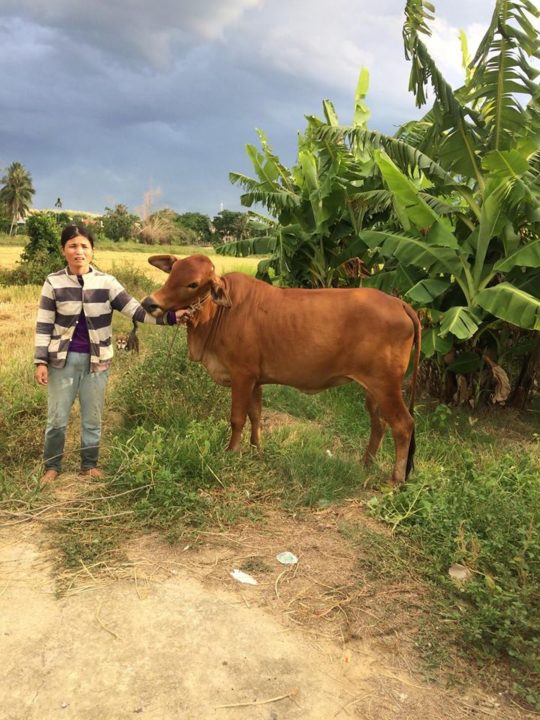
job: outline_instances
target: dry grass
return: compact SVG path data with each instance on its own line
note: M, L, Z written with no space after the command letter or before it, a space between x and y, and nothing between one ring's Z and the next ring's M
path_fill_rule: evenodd
M14 268L16 263L19 259L22 251L22 246L2 246L0 249L0 268L5 269L10 269Z
M131 266L145 273L148 277L157 282L162 282L164 278L164 273L148 264L149 250L138 252L127 252L111 250L100 250L98 245L95 254L94 261L97 267L107 272L113 271L114 267ZM251 274L255 272L259 259L255 258L237 258L213 254L209 256L214 264L219 274L234 271L241 271ZM20 258L23 247L0 247L0 269L13 269ZM155 247L154 254L164 254L168 252L166 246ZM5 288L0 288L1 292Z

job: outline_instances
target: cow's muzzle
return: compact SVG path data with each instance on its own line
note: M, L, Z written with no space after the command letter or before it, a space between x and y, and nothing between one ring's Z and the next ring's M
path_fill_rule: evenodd
M155 317L159 317L163 315L163 311L157 303L153 300L151 296L148 296L142 300L141 304L145 311L151 315Z

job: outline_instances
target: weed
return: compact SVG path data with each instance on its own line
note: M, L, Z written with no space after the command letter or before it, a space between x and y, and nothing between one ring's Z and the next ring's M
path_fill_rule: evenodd
M461 462L428 474L419 471L401 492L388 495L380 501L371 504L371 510L378 517L390 523L401 534L413 539L422 549L424 557L423 568L428 577L444 587L453 608L448 612L460 627L463 640L477 646L483 652L489 650L511 657L516 671L521 678L540 670L540 617L538 599L538 588L540 581L540 487L538 483L538 466L529 455L515 456L508 454L479 463L478 458L469 448L461 452ZM472 578L457 589L450 579L447 571L453 563L464 564L472 573Z

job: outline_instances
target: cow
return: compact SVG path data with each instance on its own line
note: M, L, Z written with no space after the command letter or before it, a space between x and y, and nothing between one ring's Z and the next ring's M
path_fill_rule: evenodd
M313 393L354 381L363 386L372 426L364 460L368 466L374 459L387 425L391 428L395 446L395 462L390 482L399 484L405 481L412 467L415 448L413 411L420 351L421 327L416 312L401 299L371 288L296 289L275 287L238 271L218 276L210 257L198 254L181 259L171 255L156 255L149 258L150 264L169 274L165 284L142 301L144 309L157 318L170 310L185 309L189 355L190 360L203 363L215 383L232 388L230 450L238 450L247 416L251 423L251 444L259 449L261 433L262 386L266 384L288 385L306 393ZM408 410L402 395L402 384L414 345L415 349Z

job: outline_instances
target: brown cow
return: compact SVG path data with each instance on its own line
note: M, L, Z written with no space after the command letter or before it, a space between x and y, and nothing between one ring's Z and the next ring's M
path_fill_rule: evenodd
M194 255L180 260L170 254L149 257L149 263L170 274L164 286L143 300L142 305L150 313L157 317L169 310L189 309L187 332L190 360L203 363L214 382L232 388L231 428L232 432L228 450L238 450L247 415L251 422L251 444L258 447L260 443L262 384L289 385L309 394L353 381L365 387L366 402L371 418L371 432L364 460L368 464L377 452L388 422L393 434L396 458L391 481L400 484L410 473L414 452L414 422L412 414L420 349L420 322L412 308L401 300L374 289L289 289L274 287L241 273L216 274L212 261L205 255ZM416 346L409 411L403 401L401 387L414 342Z

